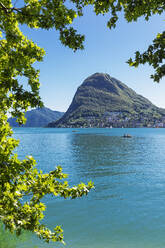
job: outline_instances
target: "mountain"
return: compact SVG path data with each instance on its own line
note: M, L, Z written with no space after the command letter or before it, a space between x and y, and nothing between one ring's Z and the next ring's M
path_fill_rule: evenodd
M165 110L157 107L148 100L134 91L118 80L114 78L107 74L101 73L96 73L91 76L87 78L77 90L72 102L67 111L62 117L62 118L55 122L49 123L48 127L107 127L111 126L120 127L128 127L141 125L142 126L154 125L156 123L160 123L165 116Z
M25 127L43 127L47 125L51 122L54 121L59 120L57 119L61 118L64 113L63 112L55 111L52 110L48 108L44 107L42 108L37 108L26 112L25 115L25 116L27 119L26 124L22 126ZM8 121L9 122L11 126L15 127L19 127L19 125L16 121L16 118L9 118Z

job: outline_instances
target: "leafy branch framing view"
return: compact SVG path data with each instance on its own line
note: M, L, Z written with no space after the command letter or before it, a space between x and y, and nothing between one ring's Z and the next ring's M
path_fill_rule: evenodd
M40 220L44 217L45 206L41 201L45 195L49 194L66 198L70 197L73 198L80 197L87 194L94 185L90 182L86 185L82 183L76 186L70 188L67 181L64 181L66 175L62 173L61 166L47 174L37 170L35 166L36 162L31 156L21 161L13 151L18 146L19 142L12 137L12 132L11 128L7 122L7 114L10 113L13 117L17 117L20 124L25 123L24 112L29 108L39 107L43 106L39 93L39 70L36 70L33 63L42 61L45 52L32 41L27 38L20 30L21 25L26 25L31 28L39 28L48 30L54 28L59 32L59 38L62 44L70 48L75 51L83 48L84 35L80 35L71 25L75 18L83 16L84 8L88 5L93 5L96 15L102 14L111 13L111 17L107 24L108 28L115 28L118 18L118 12L124 12L124 17L128 22L137 21L139 17L143 16L147 22L152 15L164 13L165 7L165 2L162 0L111 0L107 1L95 0L71 0L72 8L67 7L69 1L59 0L27 0L20 3L16 1L6 0L0 0L0 101L0 204L0 218L6 228L12 232L16 231L18 235L24 230L28 230L35 233L41 238L48 242L51 241L59 241L63 242L63 232L60 226L55 227L53 232L44 225L40 224ZM163 64L165 57L165 32L162 32L155 38L153 42L144 53L136 52L134 60L130 59L128 61L129 65L137 67L141 64L149 63L156 71L151 76L157 83L165 74L165 65ZM25 90L21 82L26 79L30 90ZM22 200L28 195L28 201Z

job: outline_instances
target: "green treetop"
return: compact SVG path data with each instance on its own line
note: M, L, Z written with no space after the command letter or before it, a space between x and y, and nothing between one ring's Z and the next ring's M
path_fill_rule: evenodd
M7 120L7 113L11 112L12 116L18 117L18 121L21 125L25 121L23 113L30 107L43 106L39 94L39 71L34 68L33 64L38 61L42 61L45 51L23 35L20 29L20 25L26 25L31 28L37 28L48 29L55 28L59 34L59 38L62 43L75 51L78 49L83 49L84 36L79 34L71 25L74 19L83 15L83 10L86 5L93 5L96 15L101 14L111 13L111 17L107 24L109 28L115 27L118 17L118 13L124 11L125 18L128 22L135 21L143 15L147 21L153 14L161 14L165 9L165 4L164 0L113 0L106 1L96 0L70 0L72 8L67 7L69 1L61 0L27 0L19 2L10 0L0 0L0 218L5 225L10 231L15 231L18 235L23 230L30 230L48 242L51 240L56 241L63 241L62 230L58 225L53 232L40 223L46 206L41 201L44 195L51 194L65 198L69 197L74 198L86 195L93 186L92 182L87 185L82 183L76 186L70 188L65 180L66 176L59 167L47 174L45 174L35 168L35 161L31 156L21 161L13 151L19 142L12 138L12 132ZM151 76L158 82L165 74L165 65L162 64L165 57L165 31L157 36L146 52L142 54L136 52L135 60L130 59L128 62L131 66L148 63L155 68L155 74ZM27 83L28 87L24 88L22 82Z

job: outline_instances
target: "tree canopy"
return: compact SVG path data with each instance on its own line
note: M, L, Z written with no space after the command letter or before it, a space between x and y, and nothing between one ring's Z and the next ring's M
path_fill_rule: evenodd
M21 31L21 25L26 25L31 28L51 29L54 28L59 32L59 38L63 45L67 46L75 51L84 48L83 43L85 37L77 32L71 25L75 18L83 16L84 7L88 5L92 5L96 14L105 14L110 12L111 16L107 24L108 28L115 28L118 18L118 13L123 11L125 18L128 22L137 21L139 17L144 16L147 22L151 16L155 14L161 14L165 9L165 4L164 0L111 0L107 1L95 0L70 0L70 4L64 0L23 0L25 1L0 0L0 218L5 225L10 231L15 231L18 235L23 230L30 230L48 242L51 240L56 241L63 241L62 229L58 225L53 232L40 223L46 206L41 201L45 194L49 194L66 198L69 197L74 198L86 195L93 186L91 182L86 185L82 183L76 186L70 188L65 180L66 176L59 167L47 174L37 170L35 166L35 161L32 157L28 157L21 161L14 151L19 142L12 138L12 131L7 121L7 115L10 111L13 117L18 117L18 122L21 124L25 122L23 111L37 106L41 107L43 105L39 95L39 70L35 69L34 63L42 61L45 52L32 41L27 38ZM162 61L165 59L165 31L157 36L149 47L147 51L142 54L137 52L134 60L131 59L127 62L132 66L147 63L154 67L155 72L152 78L158 82L165 74L165 66ZM24 87L26 81L28 87Z

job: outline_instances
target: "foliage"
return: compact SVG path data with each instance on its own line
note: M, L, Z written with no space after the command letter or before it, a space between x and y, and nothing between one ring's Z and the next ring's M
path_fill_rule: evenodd
M19 142L10 137L12 133L6 117L1 115L0 124L0 142L1 146L0 155L0 165L1 163L0 172L0 216L6 228L12 232L16 231L19 236L22 230L29 230L37 233L39 237L49 242L50 240L55 241L63 241L62 229L58 225L52 232L39 222L44 217L43 212L45 209L45 205L40 201L45 195L49 194L66 198L70 197L72 198L81 197L82 195L86 195L93 186L94 185L90 182L86 185L82 183L76 186L70 188L67 182L62 180L66 178L66 175L62 173L61 167L59 167L47 174L43 174L43 171L38 171L35 167L35 160L30 156L21 162L16 155L11 153L18 143Z
M25 113L26 123L22 126L27 127L45 127L49 123L55 120L58 120L64 114L63 112L55 111L45 107L41 108L38 108L30 110ZM12 118L12 117L8 119L9 124L13 127L19 127L19 125L16 118Z
M25 1L25 6L16 8L10 0L2 0L0 3L0 32L1 36L0 43L0 218L6 228L18 235L24 230L28 230L34 232L41 238L48 242L51 240L63 242L63 231L60 226L56 226L53 232L39 221L44 217L43 213L45 206L41 201L44 196L49 194L66 198L74 198L86 195L93 186L91 182L86 185L82 183L77 186L70 187L65 179L66 175L62 173L61 166L47 174L45 174L35 168L35 161L32 157L28 157L22 161L13 152L19 142L12 138L12 132L7 120L7 113L11 111L12 117L17 116L20 124L25 122L23 111L28 109L28 107L42 107L42 103L39 94L39 71L32 66L37 61L41 61L45 52L20 32L19 24L26 24L32 28L40 27L48 29L54 27L60 31L60 38L63 43L74 49L81 48L81 44L82 39L72 28L66 29L65 27L71 22L75 15L75 11L69 10L63 5L62 1L41 1L33 0ZM25 90L21 82L26 80L30 90Z
M18 237L15 233L13 234L9 232L11 231L5 230L4 226L1 221L0 223L0 247L3 248L14 248L18 247L18 243L19 245L21 244L28 240L30 236L30 233L24 232L23 232L21 236ZM30 248L39 248L36 246L30 246Z
M16 236L13 235L9 232L5 230L2 223L0 223L0 247L4 248L5 247L12 248L16 248L17 242L18 241Z
M103 14L111 12L111 17L107 24L108 28L115 28L118 18L118 12L123 11L125 19L129 22L137 21L140 17L144 17L147 22L152 15L158 14L162 14L165 10L165 0L115 0L105 1L99 0L95 1L91 0L87 1L81 1L81 3L84 2L86 6L86 4L94 4L94 11L98 14ZM135 60L129 59L128 64L135 67L139 66L139 64L143 64L147 63L155 68L155 73L151 77L154 81L159 82L162 77L165 76L165 66L164 62L165 56L165 31L161 33L158 33L157 37L153 41L153 42L144 53L140 54L139 50L135 54ZM75 0L74 2L80 2Z
M138 116L149 119L149 115L153 115L157 112L157 120L158 120L165 115L165 111L157 107L144 97L139 95L134 91L118 80L109 76L108 74L99 73L95 73L86 79L78 89L74 96L73 100L66 113L62 117L62 118L54 122L48 124L49 127L81 127L85 126L88 127L90 126L95 127L99 126L101 122L105 124L110 125L110 121L106 121L106 116L110 116L110 112L115 112L122 113L121 121L123 116L131 118L135 120ZM123 126L122 122L119 126ZM130 128L132 125L130 123Z
M149 65L152 65L155 70L155 74L150 76L155 80L153 81L159 82L161 78L165 75L165 64L163 64L163 60L165 59L165 32L162 33L157 35L156 39L154 39L153 43L154 44L149 46L147 51L142 54L140 54L137 50L135 60L133 63L132 59L128 60L129 65L136 67L140 65L138 64L142 64L149 63Z
M59 34L59 38L62 43L75 51L78 49L83 49L84 36L79 34L71 25L74 19L78 16L82 16L84 7L88 5L93 5L96 14L104 14L110 11L112 16L108 22L108 27L115 27L118 17L118 12L124 11L125 17L127 21L136 21L140 16L144 16L147 21L152 14L161 14L165 8L164 0L112 0L108 1L96 0L71 0L71 9L66 0L25 0L20 2L9 0L0 0L0 104L0 218L8 229L20 234L22 230L29 230L35 233L48 242L51 240L56 241L63 241L62 229L58 225L53 232L40 223L45 207L41 201L45 194L52 194L56 196L76 198L86 194L93 186L92 182L87 185L83 184L70 188L67 183L63 181L66 176L59 167L47 174L42 173L35 168L35 162L32 157L28 157L24 160L20 161L14 151L19 142L12 138L12 132L7 120L7 115L10 111L13 117L18 117L18 122L21 124L25 122L23 111L27 111L29 107L42 107L43 105L39 96L39 70L35 69L34 63L42 61L45 51L23 35L20 29L20 25L26 25L31 28L37 28L48 29L55 28ZM165 56L164 51L164 32L154 40L154 43L146 53L142 55L137 54L135 62L129 61L131 65L137 66L141 63L148 63L154 66L156 73L153 77L157 82L164 74L164 67L161 65ZM28 87L22 87L26 82Z

